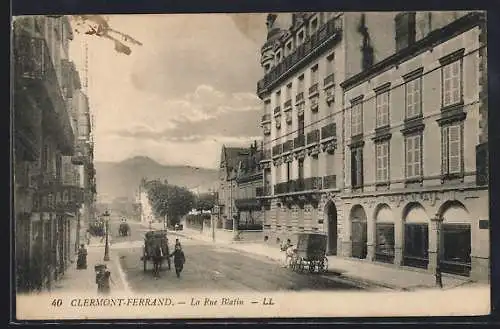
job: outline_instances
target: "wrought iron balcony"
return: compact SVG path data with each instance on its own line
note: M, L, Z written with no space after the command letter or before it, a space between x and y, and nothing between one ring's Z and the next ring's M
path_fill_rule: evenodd
M319 142L320 137L320 133L319 129L317 129L312 131L307 134L307 145Z
M52 61L48 47L44 39L32 37L24 32L16 30L13 40L14 70L14 75L16 84L15 93L25 89L32 95L41 99L46 99L50 102L46 104L39 104L44 110L45 122L47 122L57 135L58 140L60 144L62 155L72 155L74 146L75 139L58 79ZM41 93L39 96L37 91Z
M279 144L272 147L272 155L273 157L278 156L283 152L283 144Z
M256 190L256 196L259 197L270 196L271 194L271 186L264 186L260 187L257 187Z
M319 48L328 46L331 41L337 40L341 37L342 23L342 17L334 17L319 28L314 34L298 47L280 63L268 72L257 84L257 93L260 95L286 77L294 72L293 68L308 57Z
M322 177L310 177L304 179L304 190L318 190L322 189Z
M265 113L262 117L261 122L263 123L272 121L271 120L271 116L268 112L266 115Z
M284 153L292 151L294 146L293 147L294 141L290 139L291 140L287 140L283 145L283 153Z
M292 108L292 101L293 100L289 99L285 102L284 106L284 110L286 111Z
M336 137L336 123L331 123L326 125L321 128L321 140L333 137Z
M281 108L282 107L278 106L274 108L274 115L276 115L280 113L281 112Z
M323 188L326 189L333 189L337 187L336 180L336 175L328 175L323 177Z
M306 146L305 145L305 135L303 134L301 134L294 138L294 149L295 149Z

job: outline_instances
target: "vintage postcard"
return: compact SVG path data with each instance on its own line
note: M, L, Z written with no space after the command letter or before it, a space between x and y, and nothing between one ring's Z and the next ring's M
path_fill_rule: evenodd
M14 194L16 320L111 319L169 319L483 315L490 313L490 274L488 142L488 88L486 12L475 11L417 12L299 12L281 13L30 16L12 17L12 91Z

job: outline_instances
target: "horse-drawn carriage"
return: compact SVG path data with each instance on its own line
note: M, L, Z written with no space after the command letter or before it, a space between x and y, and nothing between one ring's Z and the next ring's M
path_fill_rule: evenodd
M119 235L122 236L128 236L130 233L130 227L128 223L124 222L122 222L119 227Z
M161 266L164 260L167 260L169 270L171 266L170 262L167 232L166 230L159 230L155 231L150 231L145 234L143 252L143 256L140 257L143 262L143 268L145 272L147 269L147 262L152 260L154 267L153 269L156 275L161 270Z
M327 236L323 234L315 233L297 233L297 246L290 262L290 266L293 271L299 272L303 272L307 270L312 273L325 273L328 269L328 260L326 256Z

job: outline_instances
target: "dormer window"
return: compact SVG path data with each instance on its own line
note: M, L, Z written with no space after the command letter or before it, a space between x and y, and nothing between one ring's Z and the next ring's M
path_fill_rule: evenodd
M302 30L298 33L297 38L297 45L299 45L303 43L305 35L304 30Z
M310 25L310 29L311 33L317 32L316 31L318 27L318 18L316 15L311 21Z
M281 60L281 50L280 50L276 52L276 63L278 64Z
M286 44L287 54L290 54L292 51L292 41L290 41Z

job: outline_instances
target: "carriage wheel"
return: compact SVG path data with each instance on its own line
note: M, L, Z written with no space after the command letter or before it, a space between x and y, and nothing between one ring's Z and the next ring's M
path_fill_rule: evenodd
M324 257L323 262L322 260L320 271L323 271L321 272L326 273L328 270L328 258L326 257Z

